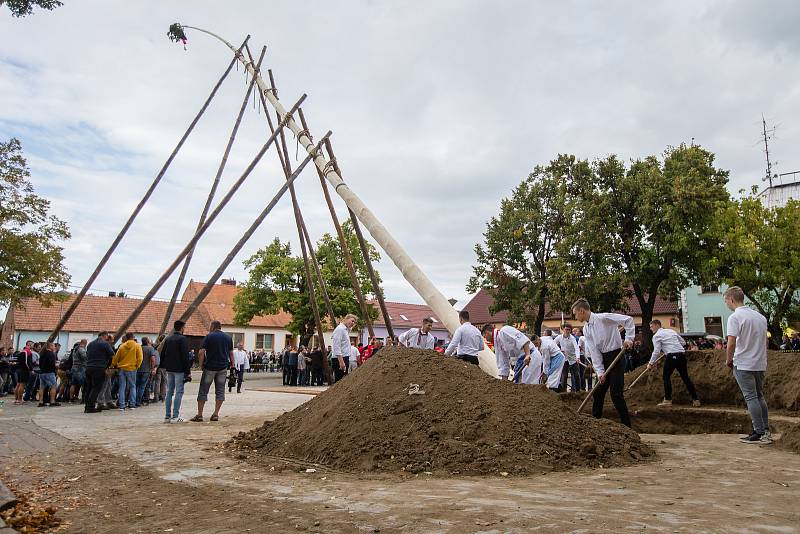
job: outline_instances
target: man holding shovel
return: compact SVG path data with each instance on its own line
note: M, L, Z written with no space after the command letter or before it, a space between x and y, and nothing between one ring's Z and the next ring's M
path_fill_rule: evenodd
M626 426L631 427L630 417L624 397L624 366L618 361L612 366L622 348L628 349L632 347L635 334L635 324L633 318L627 315L612 313L593 313L587 299L578 299L571 307L572 314L577 320L585 323L583 329L586 351L590 357L599 382L593 394L592 417L602 418L606 390L611 389L611 398L620 418L620 422ZM618 328L621 324L625 329L625 341L621 339Z
M693 383L688 374L685 342L681 336L673 330L663 328L660 320L652 320L649 326L654 335L652 339L654 348L651 358L647 366L649 372L656 364L660 355L664 353L665 361L663 375L665 398L658 406L672 406L672 390L671 377L674 371L678 371L692 399L693 407L699 407L700 403Z
M492 335L492 340L496 356L499 378L503 380L507 380L510 372L512 357L516 362L520 356L524 355L523 365L530 365L531 357L531 341L526 335L514 327L507 325L498 330L495 335L491 325L484 325L484 335Z

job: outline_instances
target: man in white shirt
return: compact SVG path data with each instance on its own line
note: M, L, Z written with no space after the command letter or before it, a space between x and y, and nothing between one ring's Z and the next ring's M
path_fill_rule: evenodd
M400 345L412 348L428 349L433 350L435 343L435 338L430 332L433 325L433 320L429 316L423 319L421 328L411 328L399 336L398 340Z
M243 383L245 370L250 370L249 355L243 348L243 342L239 342L236 349L233 351L235 372L236 374L236 381L237 393L241 393L241 388ZM229 393L232 389L231 385L229 382Z
M479 365L478 353L485 348L484 339L478 329L470 323L470 316L468 310L463 310L459 312L459 318L461 325L456 330L445 352L446 357L455 353L457 358L475 365Z
M492 325L488 324L484 326L484 335L492 335L492 340L494 348L498 370L498 377L502 380L507 380L510 373L512 358L515 364L520 359L524 357L523 364L528 366L531 361L531 340L523 333L512 326L506 325L495 332Z
M572 326L569 324L565 324L562 329L562 334L556 337L554 341L558 346L566 359L561 372L560 385L562 391L566 391L568 377L571 377L571 390L574 392L580 390L580 366L579 362L580 351L577 340L572 333Z
M335 380L339 381L348 373L349 361L351 354L351 344L349 336L350 330L354 327L357 320L356 316L352 314L348 314L334 330L332 337L332 353L331 351Z
M566 359L562 351L550 335L540 337L534 336L533 344L541 353L543 364L542 378L546 381L548 388L558 392L561 388L562 369ZM552 332L548 331L549 335Z
M572 306L571 311L576 320L584 322L585 349L591 359L594 370L598 377L599 383L593 395L592 416L601 419L606 392L610 389L612 401L620 417L620 422L626 426L631 427L630 417L624 397L624 362L619 362L606 374L606 368L615 360L621 348L632 349L635 332L635 324L632 317L626 315L613 313L593 313L587 299L578 299ZM625 328L625 341L622 340L618 329L619 324Z
M699 407L700 403L693 383L688 375L687 360L685 349L685 342L681 336L673 330L664 328L659 320L652 320L650 324L650 328L654 335L652 340L654 348L651 358L647 366L648 371L654 367L661 353L665 355L665 363L663 373L664 389L665 393L664 399L658 406L672 406L672 391L671 376L677 369L692 399L693 407Z
M744 292L740 287L732 286L727 289L723 296L726 306L734 312L727 320L727 366L733 369L734 375L747 405L752 422L753 431L749 436L741 438L741 442L767 444L772 443L768 419L768 407L763 394L763 381L767 366L767 322L764 316L744 305Z
M520 384L538 385L542 382L544 360L542 355L535 344L539 338L537 336L533 336L531 349L530 352L530 360L527 366L524 366L520 375Z

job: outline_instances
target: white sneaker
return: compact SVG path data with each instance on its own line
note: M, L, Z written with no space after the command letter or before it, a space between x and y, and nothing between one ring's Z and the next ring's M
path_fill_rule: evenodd
M184 423L185 421L183 418L179 417L175 418L173 418L171 419L171 423Z
M165 417L163 421L163 423L167 424L171 423L171 418L169 417Z
M765 444L769 444L773 443L773 440L769 431L765 431L762 435L760 441L760 443Z

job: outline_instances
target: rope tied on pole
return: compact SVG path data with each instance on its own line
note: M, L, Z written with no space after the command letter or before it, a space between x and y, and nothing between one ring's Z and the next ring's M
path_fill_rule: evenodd
M335 157L331 157L324 167L322 172L324 176L325 175L332 171L337 171L337 165Z
M313 143L313 138L310 133L307 129L303 129L295 134L296 142L296 154L295 159L298 160L299 155L300 137L305 136L310 140L308 141Z

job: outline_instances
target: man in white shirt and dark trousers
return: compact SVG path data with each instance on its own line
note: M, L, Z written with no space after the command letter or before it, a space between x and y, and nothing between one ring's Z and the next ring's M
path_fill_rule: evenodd
M571 312L578 321L584 322L583 332L585 339L585 349L592 361L594 370L598 377L599 383L593 395L592 415L596 418L602 418L604 401L607 390L611 389L611 398L620 418L620 422L626 426L631 427L630 417L624 397L624 362L619 362L606 374L606 369L614 360L622 348L628 349L632 347L635 334L635 324L632 317L626 315L613 313L593 313L587 299L579 299L572 305ZM625 341L622 340L618 328L619 324L625 328Z
M681 336L673 330L664 328L659 320L654 320L650 322L650 330L654 333L652 340L654 348L651 358L647 366L648 371L654 367L661 353L665 355L665 361L663 374L664 388L664 399L658 406L672 406L672 389L671 376L676 369L687 388L692 400L693 407L699 407L700 403L693 383L688 375L687 360L685 349L685 342Z
M399 336L398 340L400 345L412 348L426 349L433 350L436 339L430 332L433 325L433 320L429 316L423 319L421 328L411 328Z
M236 349L233 351L234 361L234 371L236 374L236 383L237 393L241 393L241 388L243 383L245 370L250 369L249 356L243 347L243 342L239 342ZM229 393L232 389L232 385L229 381Z
M571 390L575 392L581 389L580 385L581 379L579 359L580 355L580 351L577 340L572 334L572 326L568 324L564 324L562 331L562 335L557 336L554 340L561 350L565 357L566 361L561 371L560 388L562 391L566 391L568 377L571 377Z
M348 314L334 330L332 337L332 359L335 381L339 381L348 373L349 361L351 354L351 345L349 333L354 326L357 320L356 316L352 314Z
M493 336L492 340L496 357L496 361L498 369L498 377L502 380L507 380L512 366L512 358L515 365L518 360L522 360L523 364L520 369L525 365L529 365L531 361L531 340L523 333L514 327L507 325L504 326L494 333L491 323L484 326L484 332Z
M454 333L452 338L444 354L448 356L456 352L457 358L475 365L479 365L478 353L485 348L485 343L480 331L470 323L470 316L468 310L463 310L459 312L459 319L461 324Z
M726 306L734 312L727 320L727 366L733 369L734 375L746 402L752 422L753 430L750 435L741 438L741 442L767 444L772 443L768 419L768 407L763 394L763 381L767 366L767 322L763 315L743 305L745 296L743 290L735 285L727 289L723 296Z

